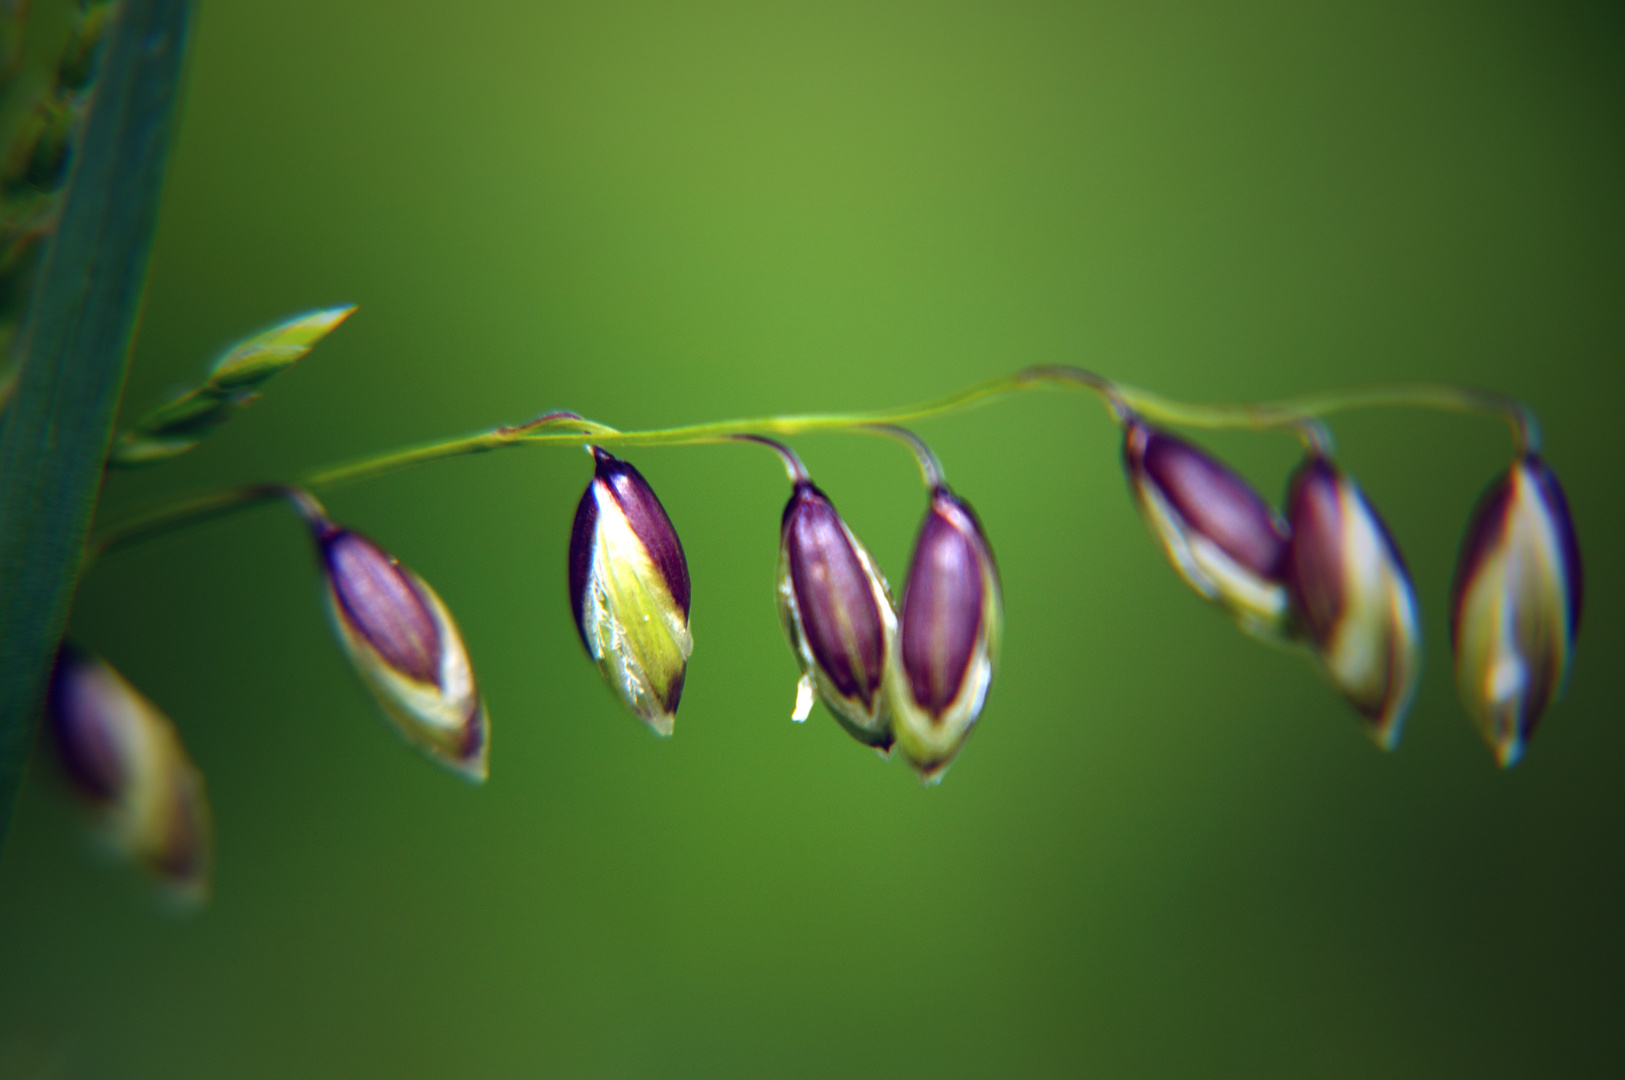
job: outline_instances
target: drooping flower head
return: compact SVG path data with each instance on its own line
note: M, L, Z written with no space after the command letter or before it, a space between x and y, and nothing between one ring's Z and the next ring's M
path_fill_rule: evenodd
M1405 714L1414 695L1420 672L1420 635L1414 593L1406 566L1385 524L1352 479L1319 453L1310 455L1291 479L1286 509L1292 534L1287 560L1287 578L1296 616L1309 638L1330 681L1368 721L1373 739L1385 750L1397 745Z
M639 472L631 465L594 446L595 474L577 507L569 550L569 586L573 614L584 646L610 686L630 710L661 736L671 735L693 644L689 631L690 583L683 548L661 503Z
M461 635L445 604L428 584L369 539L317 516L310 522L324 573L329 611L336 634L362 680L398 734L432 760L471 781L482 782L488 777L489 721Z
M1290 608L1284 576L1289 534L1288 526L1250 484L1223 464L1191 444L1132 417L1125 423L1123 455L1130 486L1145 522L1180 575L1197 593L1225 608L1246 632L1269 640L1284 635Z
M1518 460L1481 496L1463 540L1452 594L1452 634L1458 689L1465 708L1505 768L1517 763L1545 710L1558 698L1565 681L1582 612L1583 574L1577 538L1562 487L1553 473L1539 458L1529 453Z
M62 646L48 692L47 723L52 743L67 780L94 816L97 829L114 852L141 865L181 901L195 904L207 898L212 860L212 820L201 774L191 761L171 721L106 662L69 645Z
M897 741L905 755L927 781L938 780L968 738L982 710L993 673L1002 627L1002 604L998 574L993 555L973 510L940 484L935 487L916 542L897 624L897 662L891 666L889 682Z
M887 584L865 547L853 534L823 492L806 479L797 480L782 517L777 601L782 624L803 673L794 718L803 720L810 710L814 691L844 728L861 742L888 754L893 742L885 684L895 645L896 621Z

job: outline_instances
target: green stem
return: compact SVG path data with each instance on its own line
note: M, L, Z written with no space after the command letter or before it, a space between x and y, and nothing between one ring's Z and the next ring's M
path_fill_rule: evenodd
M288 499L304 492L292 485L258 484L243 487L210 492L164 505L125 519L115 528L99 537L86 549L86 566L112 547L122 547L187 526L199 524L268 502Z
M311 491L325 491L431 461L521 446L680 446L718 443L747 437L751 442L823 431L862 431L902 439L915 450L927 483L940 482L940 469L921 442L899 426L973 408L1012 394L1043 387L1072 387L1096 393L1119 424L1135 414L1159 423L1188 427L1291 431L1313 448L1326 445L1319 418L1338 412L1374 407L1411 407L1480 413L1500 417L1511 426L1518 451L1531 452L1538 448L1538 428L1531 410L1516 400L1488 392L1438 384L1387 384L1260 403L1186 404L1110 380L1083 368L1036 365L935 399L897 409L871 412L758 417L643 431L621 431L568 412L549 413L525 424L501 427L472 436L424 444L320 469L289 485L258 485L207 494L156 508L113 525L96 540L93 555L279 497L291 486Z
M1516 399L1488 391L1445 384L1399 383L1374 385L1302 396L1273 402L1208 405L1191 405L1172 401L1152 392L1121 385L1116 388L1132 410L1162 423L1199 428L1280 428L1300 426L1336 413L1370 408L1407 407L1487 415L1500 418L1510 426L1518 453L1538 453L1541 433L1533 411Z
M793 485L810 482L810 476L800 459L791 448L774 440L758 435L743 434L732 436L733 440L758 444L773 450L779 457L786 470L787 477Z
M891 424L873 424L857 429L893 439L907 446L915 456L923 481L927 488L933 491L946 485L945 476L939 460L925 441L906 428Z

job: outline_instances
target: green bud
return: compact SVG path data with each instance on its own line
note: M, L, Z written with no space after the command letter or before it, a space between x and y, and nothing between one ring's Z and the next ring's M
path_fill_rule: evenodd
M230 391L256 387L296 362L356 310L356 305L345 305L306 313L281 323L234 346L212 367L207 385L217 391Z
M214 364L206 381L148 412L114 441L108 464L121 467L137 467L170 459L193 449L209 431L259 399L258 389L273 376L297 362L356 309L354 304L309 312L283 322L232 347Z
M145 437L130 431L123 431L116 439L109 454L109 464L119 467L137 467L162 462L179 456L193 449L202 440L192 437L168 438Z

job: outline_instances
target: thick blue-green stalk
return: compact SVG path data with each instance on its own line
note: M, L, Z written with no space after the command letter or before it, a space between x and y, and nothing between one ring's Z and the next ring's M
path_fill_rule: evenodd
M60 221L40 274L25 327L22 372L0 434L0 841L5 837L34 732L44 680L63 633L101 478L141 299L174 122L190 14L189 0L126 0L110 39L104 70L91 105Z

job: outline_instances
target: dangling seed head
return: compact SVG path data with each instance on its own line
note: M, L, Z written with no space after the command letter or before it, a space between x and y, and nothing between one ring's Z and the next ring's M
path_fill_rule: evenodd
M51 740L70 786L93 814L98 831L115 852L141 865L183 903L199 903L207 898L212 860L212 823L201 772L193 765L171 721L104 661L65 644L60 651L49 689L46 719Z
M1290 482L1287 511L1291 532L1286 575L1296 615L1331 682L1368 721L1373 739L1385 750L1397 745L1405 715L1415 693L1420 673L1420 634L1414 593L1406 566L1385 524L1354 481L1323 456L1315 453L1301 465Z
M935 488L915 546L897 626L897 662L891 666L889 683L898 745L927 782L937 780L959 752L980 715L991 680L1002 629L1002 603L997 569L989 546L972 508L941 485Z
M1285 560L1289 537L1287 524L1243 478L1197 447L1132 417L1125 424L1123 458L1132 491L1145 522L1180 575L1196 592L1227 610L1244 631L1267 640L1279 639L1286 634L1290 608L1285 581Z
M1452 635L1458 688L1463 704L1504 768L1519 761L1542 715L1562 691L1579 626L1583 592L1583 574L1577 538L1563 490L1553 472L1532 453L1519 459L1481 496L1463 540L1452 594Z
M893 741L885 683L895 646L896 620L886 582L866 549L849 529L824 493L806 479L796 483L782 518L778 589L780 619L803 674L803 685L810 685L842 726L858 740L888 755ZM799 694L796 719L803 719L811 705L810 694Z
M683 548L658 498L635 467L594 446L595 474L577 507L569 551L569 581L572 609L584 647L622 703L660 735L671 735L692 647L689 630L690 584Z
M363 535L334 525L323 518L311 522L326 581L329 610L335 632L360 677L398 733L430 759L473 782L482 782L488 777L489 721L460 632L441 599L424 581Z

